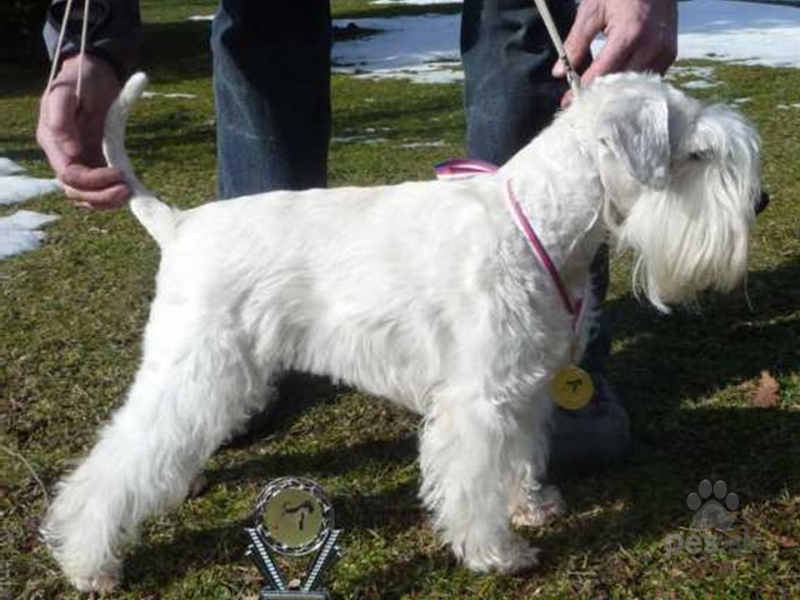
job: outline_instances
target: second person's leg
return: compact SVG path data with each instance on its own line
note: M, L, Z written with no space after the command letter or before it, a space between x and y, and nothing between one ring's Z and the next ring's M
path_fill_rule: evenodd
M330 51L332 35L329 0L221 0L212 28L212 48L214 56L214 86L217 122L218 188L220 199L282 189L302 189L325 186L331 115L330 102Z
M551 73L557 54L532 0L464 0L461 41L462 56L465 72L465 107L467 119L467 153L469 157L500 164L504 163L551 122L560 105L560 99L568 87L565 81L553 79ZM551 464L557 467L599 466L619 459L628 447L629 428L627 415L602 374L610 348L610 331L607 317L602 313L594 328L583 364L590 371L597 389L593 403L579 411L555 410L551 447ZM549 7L563 39L568 35L577 7L572 0L549 0ZM597 255L591 270L593 292L600 302L604 299L608 281L608 251L604 247Z

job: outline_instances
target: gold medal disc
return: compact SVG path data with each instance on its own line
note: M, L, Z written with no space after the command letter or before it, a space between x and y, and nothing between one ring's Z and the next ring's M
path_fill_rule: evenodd
M591 377L586 371L575 365L569 365L560 371L550 383L550 389L554 397L557 404L561 407L568 410L577 410L587 405L594 395L594 386Z

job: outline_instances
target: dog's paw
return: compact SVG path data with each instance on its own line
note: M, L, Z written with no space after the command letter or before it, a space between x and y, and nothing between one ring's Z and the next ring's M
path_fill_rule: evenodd
M520 538L516 538L510 542L504 545L502 549L490 549L468 554L464 557L464 563L471 570L484 573L489 572L508 574L526 571L538 565L538 555L540 550L531 546L528 542Z
M70 576L69 581L78 591L85 592L96 592L102 594L107 594L113 591L119 585L121 578L121 574L120 570L114 570L112 571L103 572L90 576Z
M56 520L50 520L40 531L40 535L45 545L62 568L64 575L73 587L81 592L97 592L103 594L113 591L119 584L121 580L121 565L119 561L107 562L106 566L94 570L81 559L84 552L70 555L64 548L64 535Z
M526 490L520 500L512 510L511 515L512 525L520 527L541 527L565 512L565 504L559 491L554 485L544 485L540 490Z

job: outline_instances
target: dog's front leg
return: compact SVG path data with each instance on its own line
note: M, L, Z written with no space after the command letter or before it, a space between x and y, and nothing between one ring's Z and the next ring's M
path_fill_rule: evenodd
M565 512L565 504L560 492L556 486L543 483L547 475L549 433L553 401L547 393L540 392L533 395L524 405L528 410L518 417L519 422L527 425L526 433L530 436L530 450L527 455L528 460L523 466L509 507L511 522L517 527L541 527Z
M531 477L524 477L520 483L519 488L512 501L510 509L512 523L519 527L539 527L545 525L564 513L566 506L559 489L554 485L542 483L540 479Z
M529 437L511 410L484 398L458 400L444 396L437 399L436 406L426 420L421 442L421 461L423 477L422 496L428 507L434 512L435 524L456 555L471 569L478 571L516 572L536 564L537 551L511 531L508 507L519 480L520 470L530 459L531 446Z
M152 513L184 498L190 483L208 457L265 397L265 390L253 373L241 342L229 328L213 322L190 323L175 312L155 320L152 313L145 344L145 357L125 403L102 433L99 441L82 464L59 485L58 494L43 526L43 534L65 574L78 589L85 591L104 591L114 587L120 577L122 544L135 535L137 526Z

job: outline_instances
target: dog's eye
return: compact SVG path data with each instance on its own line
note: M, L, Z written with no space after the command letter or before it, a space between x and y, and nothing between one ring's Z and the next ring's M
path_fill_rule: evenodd
M699 151L694 151L696 152L692 152L688 155L689 160L697 162L705 160L708 158L708 153Z

